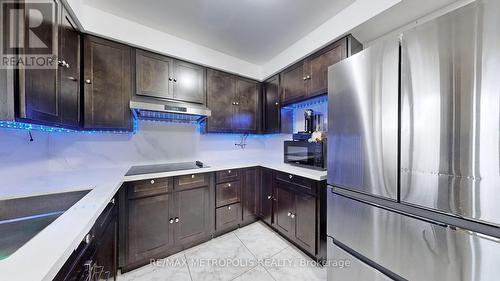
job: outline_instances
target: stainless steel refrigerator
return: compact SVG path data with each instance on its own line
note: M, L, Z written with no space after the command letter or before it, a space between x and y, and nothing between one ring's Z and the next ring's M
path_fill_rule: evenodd
M329 68L328 190L328 280L463 280L500 280L500 0L485 0L474 2L410 30L397 37L373 46Z

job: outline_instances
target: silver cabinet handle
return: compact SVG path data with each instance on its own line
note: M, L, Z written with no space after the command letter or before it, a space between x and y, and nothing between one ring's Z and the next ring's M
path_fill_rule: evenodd
M312 76L308 75L307 74L306 79L311 79L311 77Z
M229 175L231 172L231 170L228 170Z
M275 102L275 105L278 106L280 104L277 102Z
M72 76L68 76L67 79L73 81L78 81L78 79Z
M177 78L176 80L174 77L173 82L177 82Z
M91 84L91 80L90 79L86 79L85 82L87 84Z
M231 206L228 206L228 210L231 210Z
M170 77L169 76L168 80L171 81L174 79Z
M174 219L170 219L169 222L171 224L175 223L174 222Z
M177 217L175 219L176 224L177 223L181 220Z
M150 183L153 184L156 182L153 180L151 180Z
M269 196L267 196L267 199L270 200L272 198L269 194Z
M288 212L287 216L289 217L293 214L291 212Z
M195 177L195 175L191 175L191 178L194 179Z
M110 202L110 203L114 205L115 203L115 198L112 198Z
M93 238L91 234L90 233L86 235L84 239L85 243L88 244L92 241L92 237Z
M303 80L305 81L307 79L304 75Z
M292 219L295 218L295 214L292 213L291 216Z
M231 187L232 186L230 182L229 184L228 182L227 187Z
M289 175L289 179L292 179L293 177L293 175Z

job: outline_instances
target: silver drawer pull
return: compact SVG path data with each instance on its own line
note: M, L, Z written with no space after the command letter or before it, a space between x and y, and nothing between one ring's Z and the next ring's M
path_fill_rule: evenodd
M228 210L231 210L231 206L228 206Z
M289 217L293 214L291 212L288 212L287 216Z
M228 170L229 175L231 172L231 170Z
M293 177L293 175L289 175L289 179L292 179Z
M195 175L191 175L191 178L194 179L195 177Z
M174 222L174 219L170 219L169 222L171 224L175 223Z
M231 187L231 183L228 183L227 186L230 187Z
M155 184L155 181L153 180L150 181L151 184Z
M295 218L295 214L291 214L291 217L292 219Z
M270 200L272 198L269 194L269 196L267 196L267 199Z
M176 219L175 217L175 222L178 223L180 221L178 217Z

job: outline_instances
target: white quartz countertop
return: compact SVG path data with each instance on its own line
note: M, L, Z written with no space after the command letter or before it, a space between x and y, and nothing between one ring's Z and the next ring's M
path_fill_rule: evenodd
M0 261L0 280L21 281L52 280L59 270L92 227L99 216L124 182L197 173L211 172L221 170L260 166L320 181L326 179L326 171L318 171L294 166L283 163L275 162L247 161L233 161L222 164L212 163L205 163L209 168L132 176L124 176L130 167L122 167L103 169L58 172L48 173L44 176L25 180L20 186L11 187L12 192L4 191L0 192L0 199L13 198L88 189L93 189L88 194L9 257Z

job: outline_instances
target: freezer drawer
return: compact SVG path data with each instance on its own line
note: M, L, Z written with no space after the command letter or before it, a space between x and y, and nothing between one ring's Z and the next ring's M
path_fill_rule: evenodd
M401 277L408 280L441 281L445 280L456 281L476 281L497 280L500 275L500 267L498 263L500 259L500 244L498 240L460 229L453 229L374 206L329 192L328 235L375 263Z
M391 199L397 200L398 124L399 66L399 42L397 37L380 44L373 46L334 65L329 68L328 79L329 118L328 127L328 184Z
M500 90L500 34L497 29L500 24L500 0L484 0L475 2L404 33L402 41L402 59L401 166L401 201L447 213L500 226L500 160Z
M366 281L368 280L373 281L391 281L393 280L374 268L366 264L334 244L332 238L328 237L327 256L330 263L327 267L327 281Z

